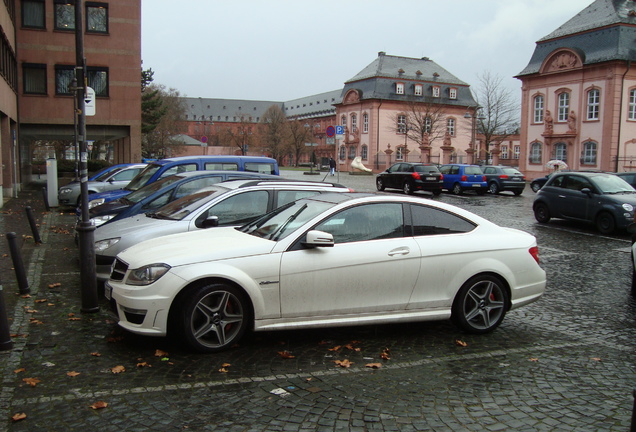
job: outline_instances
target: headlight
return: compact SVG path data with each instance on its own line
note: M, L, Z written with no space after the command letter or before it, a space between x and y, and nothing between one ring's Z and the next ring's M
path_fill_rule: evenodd
M88 206L89 210L95 207L104 203L105 201L105 199L101 198L100 199L90 200Z
M622 208L626 211L631 212L635 209L634 208L631 204L625 203L623 205L622 203Z
M95 252L98 253L102 252L114 245L120 241L120 238L110 238L112 239L107 239L95 242Z
M151 284L155 282L171 269L167 264L151 264L137 269L131 270L127 278L126 283L128 285L142 286Z
M110 220L116 216L116 214L109 214L107 215L100 216L93 218L91 218L90 221L93 225L97 227L105 223Z
M62 188L59 190L59 194L67 194L72 192L73 190L69 188Z

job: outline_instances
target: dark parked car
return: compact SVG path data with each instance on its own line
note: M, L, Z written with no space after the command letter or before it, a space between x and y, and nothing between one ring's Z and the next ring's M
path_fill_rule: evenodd
M435 164L425 163L419 163L397 162L385 171L377 175L376 182L376 186L379 191L383 191L386 188L402 189L405 194L411 194L416 191L419 190L432 192L436 196L441 194L443 183L443 177L438 168Z
M146 213L159 208L177 199L193 193L200 189L223 181L241 179L281 179L280 176L241 171L190 171L167 177L147 185L125 196L94 207L89 210L90 221L97 227L105 223L142 213Z
M534 216L539 223L547 223L553 217L593 223L602 234L611 234L617 229L624 229L634 220L634 210L636 206L636 190L625 181L613 174L596 172L562 172L553 174L545 185L538 191L533 204Z
M633 187L636 188L636 172L623 172L615 174L624 180L628 183Z
M537 192L543 187L550 177L551 177L552 173L551 173L546 176L537 178L533 180L532 181L530 185L531 190L536 193Z
M441 166L440 170L443 175L443 188L457 195L461 194L466 190L474 190L478 195L483 195L488 191L488 186L485 175L480 167L476 165L458 164L447 164Z
M517 196L521 195L526 185L525 176L515 168L506 166L482 166L482 170L488 182L488 191L493 194L498 194L503 191L511 191Z

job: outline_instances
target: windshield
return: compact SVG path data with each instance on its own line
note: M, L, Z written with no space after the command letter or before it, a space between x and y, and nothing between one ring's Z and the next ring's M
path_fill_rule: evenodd
M607 194L624 193L636 193L636 191L631 185L621 178L617 176L613 175L599 175L591 178L592 181L601 193Z
M129 201L135 203L139 202L145 198L153 194L157 191L164 187L169 185L181 179L183 177L175 176L171 176L164 179L154 182L135 191L124 197Z
M334 206L334 204L325 202L310 200L300 200L279 208L252 222L238 229L241 231L259 237L276 241L281 240L293 232L298 228L319 214Z
M147 184L147 183L154 174L157 171L162 167L158 165L150 164L143 169L125 188L127 190L135 191Z
M172 202L162 207L152 214L152 217L156 217L162 219L177 220L181 220L194 211L213 200L218 196L226 193L229 189L218 187L210 187L205 190L185 196Z

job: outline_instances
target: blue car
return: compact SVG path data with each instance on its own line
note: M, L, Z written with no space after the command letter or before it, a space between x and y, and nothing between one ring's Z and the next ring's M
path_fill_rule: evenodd
M105 223L148 212L153 211L177 199L191 194L200 189L226 180L247 179L276 179L281 180L279 176L249 172L231 171L191 171L167 177L147 185L123 197L115 199L90 209L89 214L90 221L97 227Z
M487 179L482 170L478 165L459 164L445 164L440 167L440 171L443 175L443 188L456 195L460 195L467 190L473 190L479 195L484 195L488 189Z

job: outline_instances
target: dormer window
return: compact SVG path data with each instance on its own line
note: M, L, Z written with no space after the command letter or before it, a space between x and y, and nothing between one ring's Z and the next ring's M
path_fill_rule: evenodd
M433 97L439 97L440 95L440 87L438 86L433 86L432 89L432 93Z
M420 84L416 84L414 88L414 94L417 96L422 96L423 92L423 86Z
M404 94L404 83L397 83L396 86L396 94Z
M450 88L449 91L449 95L450 99L457 99L457 89L455 88Z

